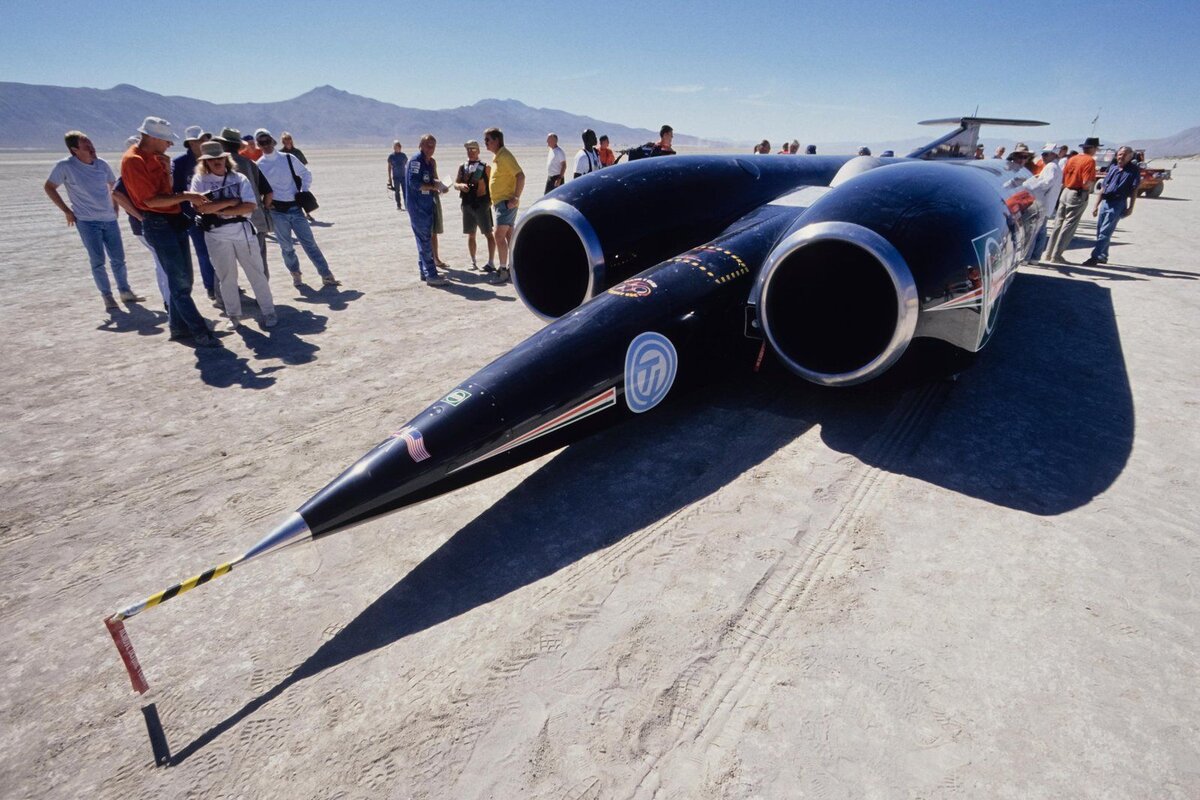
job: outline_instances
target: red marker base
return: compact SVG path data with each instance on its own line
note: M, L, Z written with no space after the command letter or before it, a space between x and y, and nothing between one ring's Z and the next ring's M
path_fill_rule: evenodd
M105 619L104 622L120 654L131 680L133 691L143 695L149 687L139 662L134 651L123 622L110 617Z

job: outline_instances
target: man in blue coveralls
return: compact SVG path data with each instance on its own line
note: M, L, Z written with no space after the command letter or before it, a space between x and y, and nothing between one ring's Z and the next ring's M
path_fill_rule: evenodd
M434 176L436 172L433 157L436 146L436 138L431 134L426 134L420 138L419 154L410 159L407 166L405 195L410 219L416 242L421 280L429 286L445 286L450 282L438 274L432 254L432 235L434 223L435 204L433 194L441 190Z
M1138 187L1141 181L1140 166L1134 161L1132 148L1123 145L1117 152L1116 160L1107 170L1092 212L1093 217L1098 216L1096 243L1089 258L1081 263L1085 266L1093 266L1107 263L1108 259L1110 242L1119 220L1132 214Z
M388 173L387 186L394 192L397 211L403 211L403 205L404 187L408 157L402 150L402 143L396 139L393 144L393 151L388 157Z

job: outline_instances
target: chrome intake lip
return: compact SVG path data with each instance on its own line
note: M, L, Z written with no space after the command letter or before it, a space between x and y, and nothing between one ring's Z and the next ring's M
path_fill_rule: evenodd
M883 237L871 230L853 223L829 221L813 223L793 232L783 239L769 255L759 273L749 299L750 304L757 307L759 321L764 335L774 351L792 372L809 381L826 386L848 386L863 382L882 373L895 363L906 349L914 334L919 314L919 297L913 274L899 251ZM824 373L809 369L789 358L779 345L771 326L769 316L763 313L769 301L773 274L789 257L807 246L824 241L837 241L852 244L868 252L887 272L896 292L897 302L897 323L892 336L882 352L862 367L846 373Z
M566 223L578 237L587 256L589 273L586 296L579 301L584 302L603 289L605 266L603 249L598 236L589 221L576 207L557 199L548 198L537 201L521 219L515 228L512 249L515 254L520 235L530 220L542 216L552 216ZM545 314L531 304L522 287L519 268L514 259L511 275L513 284L522 303L541 319L551 321L558 318Z

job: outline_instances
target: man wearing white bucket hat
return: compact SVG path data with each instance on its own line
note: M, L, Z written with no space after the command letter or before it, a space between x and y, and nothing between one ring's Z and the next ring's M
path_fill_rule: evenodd
M190 222L182 213L181 202L203 203L208 199L191 191L177 193L172 191L170 170L164 153L177 138L168 121L157 117L147 117L138 131L141 135L139 142L124 154L121 164L122 179L129 198L142 214L145 238L154 251L167 276L170 292L168 306L168 322L172 341L191 336L196 347L217 347L220 343L212 334L192 299L193 270L187 232Z

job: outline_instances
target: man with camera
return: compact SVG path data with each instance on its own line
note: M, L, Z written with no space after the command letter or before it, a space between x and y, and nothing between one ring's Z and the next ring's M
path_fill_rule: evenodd
M481 229L487 241L488 259L483 269L487 272L494 272L495 241L489 189L490 168L480 160L480 144L473 139L465 143L467 161L459 166L454 186L460 192L463 223L463 231L468 237L468 248L473 269L477 269L476 254L477 250L476 231Z
M299 260L292 241L293 232L322 278L323 285L334 287L339 285L315 239L299 198L302 193L309 193L312 177L307 167L294 156L275 151L276 141L268 130L261 128L255 132L254 141L263 154L255 163L272 190L265 203L274 224L275 231L285 265L291 274L295 285L299 287L302 283Z

